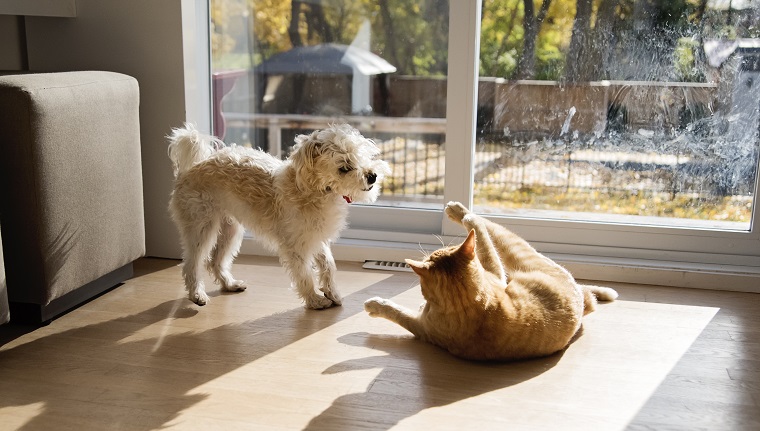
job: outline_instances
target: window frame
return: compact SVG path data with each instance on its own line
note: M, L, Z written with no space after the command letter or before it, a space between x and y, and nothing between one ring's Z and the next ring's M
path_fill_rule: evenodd
M517 217L500 215L488 218L509 228L533 244L536 248L563 263L570 269L581 268L576 277L600 280L664 284L676 286L718 288L760 292L760 233L753 221L748 232L564 220ZM450 6L450 24L449 53L447 119L459 119L455 121L447 121L444 202L459 201L471 208L473 197L473 169L476 115L481 2L451 1ZM370 259L401 261L405 258L419 258L420 250L430 251L444 244L454 243L464 235L462 228L447 220L442 209L434 210L354 205L350 210L349 227L333 247L337 259L359 261ZM248 236L241 250L245 254L271 254ZM752 221L758 217L758 204L752 208ZM722 287L717 284L733 283L730 287ZM758 183L756 178L754 191L757 197Z

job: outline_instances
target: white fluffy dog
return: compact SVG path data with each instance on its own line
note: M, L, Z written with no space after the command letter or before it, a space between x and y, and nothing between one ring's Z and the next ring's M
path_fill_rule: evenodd
M170 201L170 213L180 232L183 248L183 275L190 301L204 306L209 300L199 273L203 262L224 291L243 291L246 287L244 283L234 279L230 271L232 262L240 248L245 228L279 252L281 262L289 274L295 289L309 309L319 309L341 304L341 297L336 289L334 278L335 266L330 247L346 224L348 205L353 202L374 202L379 194L379 183L391 170L386 162L378 159L380 149L349 125L337 125L306 135L298 135L290 158L283 161L261 151L235 145L227 147L220 140L200 133L190 124L172 131L168 152L174 166L175 182ZM318 277L320 294L314 286Z

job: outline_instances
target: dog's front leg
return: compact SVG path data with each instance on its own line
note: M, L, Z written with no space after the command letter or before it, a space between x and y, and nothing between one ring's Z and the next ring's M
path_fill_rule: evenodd
M304 301L306 308L313 309L321 309L333 306L333 301L317 292L314 283L315 280L312 260L298 254L289 254L281 256L281 262L288 272L291 278L294 288L298 294Z
M342 305L342 299L336 287L334 276L337 269L330 247L329 243L324 243L321 250L315 257L318 273L320 285L320 289L324 294L324 296L331 300L334 304L339 306Z

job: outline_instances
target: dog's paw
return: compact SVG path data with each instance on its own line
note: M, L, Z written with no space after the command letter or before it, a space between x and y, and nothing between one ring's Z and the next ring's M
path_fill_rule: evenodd
M338 292L334 290L330 289L320 289L323 293L325 297L332 301L334 305L339 306L343 305L342 304L342 299Z
M238 280L234 280L232 283L223 285L222 290L229 292L238 292L243 291L247 289L247 287L243 281Z
M194 293L190 293L188 296L191 301L200 306L204 306L205 305L209 302L209 298L207 294L203 291L199 291Z
M368 312L371 317L379 317L383 315L383 309L388 305L388 300L378 297L373 297L364 302L364 307L366 312Z
M335 303L330 299L324 296L315 293L315 294L309 297L304 300L306 308L316 310L328 308L334 305L341 305Z
M334 303L333 304L333 305L338 306L342 306L342 299L337 293L333 292L326 292L325 291L324 296Z
M454 222L461 223L464 216L468 214L469 210L460 203L458 202L450 202L446 204L445 211L446 215Z

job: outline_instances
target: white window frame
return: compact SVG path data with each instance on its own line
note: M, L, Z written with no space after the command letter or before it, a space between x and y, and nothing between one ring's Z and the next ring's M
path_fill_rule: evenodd
M743 232L574 221L547 220L498 216L489 218L508 227L532 243L537 249L564 264L578 278L597 280L745 291L760 293L760 233L753 222L748 232ZM473 196L473 167L476 114L481 1L451 1L450 26L449 55L446 148L446 171L444 201L459 201L471 208ZM454 243L464 235L462 229L445 218L442 210L429 210L372 206L354 206L351 210L348 228L333 247L336 259L357 261L372 260L386 260L401 261L405 258L419 258L422 250L429 251L446 244ZM246 238L241 252L247 254L270 254L252 238ZM753 205L752 220L758 216L758 205Z

